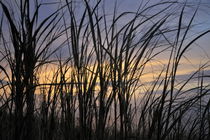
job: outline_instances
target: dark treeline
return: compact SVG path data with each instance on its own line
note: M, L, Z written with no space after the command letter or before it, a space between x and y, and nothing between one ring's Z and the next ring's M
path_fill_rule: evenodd
M210 90L208 71L209 67L208 63L203 63L193 72L180 79L178 73L181 69L180 65L183 59L188 59L185 54L199 39L207 34L210 30L206 30L192 36L191 30L196 26L195 21L199 9L203 5L181 1L139 1L139 7L134 11L119 11L119 2L114 0L112 4L107 5L105 0L81 0L76 1L66 0L60 1L18 0L0 0L0 7L0 134L0 140L129 140L210 140L210 100L209 96ZM158 65L162 68L150 74L155 76L148 82L144 82L143 77L147 74L149 65L155 61L161 61L159 56L164 56L166 63ZM114 8L110 10L109 6Z

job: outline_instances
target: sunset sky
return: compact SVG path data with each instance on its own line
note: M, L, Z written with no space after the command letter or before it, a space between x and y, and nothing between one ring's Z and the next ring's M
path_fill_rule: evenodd
M210 60L210 56L208 52L210 52L210 45L209 47L210 39L210 34L207 34L207 35L201 38L194 44L193 44L189 50L185 55L187 59L183 58L180 64L180 68L177 74L181 76L179 77L186 77L183 75L187 75L195 70L197 70L200 65L209 61ZM210 1L208 0L201 0L200 7L198 11L197 15L194 21L195 26L190 31L187 42L188 41L192 40L195 35L197 35L203 31L210 29ZM146 4L146 6L152 5L159 2L156 0L144 1L144 3L139 3L142 1L138 0L118 0L117 3L117 12L122 13L120 12L131 11L136 11L140 5L142 6ZM148 66L148 72L144 77L145 81L151 81L150 77L151 78L155 75L155 69L159 69L167 63L168 55L166 51L164 54L157 56L157 57L154 61L150 63L152 65ZM53 3L52 4L45 6L44 5L41 9L41 13L40 20L45 17L47 16L55 10L53 9L59 6ZM104 5L107 14L112 14L114 10L114 4L113 0L105 0ZM189 22L190 15L191 17L195 8L186 8L186 12L184 16L186 17L186 23ZM61 51L64 54L62 55L68 57L68 53L67 48L64 47ZM190 0L188 5L198 3L198 0ZM42 0L43 3L47 3L50 2L46 0ZM151 71L151 67L152 66L154 70L154 71ZM181 9L176 13L179 14L181 10ZM62 42L62 38L58 42ZM207 68L206 72L209 72ZM164 2L164 0L159 1ZM155 11L150 11L150 12L154 12ZM169 9L169 11L171 10L173 9ZM125 21L126 23L126 19L124 19ZM148 2L147 4L145 3ZM160 9L155 9L158 10ZM147 13L150 14L149 12ZM46 72L49 73L51 72Z

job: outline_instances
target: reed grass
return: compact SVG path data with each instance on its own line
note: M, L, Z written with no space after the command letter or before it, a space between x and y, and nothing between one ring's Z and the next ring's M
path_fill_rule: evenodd
M210 30L203 31L191 38L191 29L196 26L194 22L201 4L190 6L188 2L172 1L166 1L154 3L140 2L139 8L134 11L128 11L118 12L118 4L116 0L111 16L107 11L103 0L93 1L84 0L76 2L67 0L50 3L43 3L37 0L17 0L13 4L0 0L2 18L0 23L0 70L1 74L0 87L0 140L23 140L21 139L40 140L128 140L208 140L210 136L210 123L209 114L210 100L209 96L210 90L208 70L210 66L208 62L203 63L195 70L186 76L184 80L179 79L179 72L183 59L188 59L185 53L201 38L210 32ZM144 82L144 77L154 62L159 60L160 55L166 55L166 64L160 65L161 69L148 73L155 76L148 82ZM43 7L53 7L53 12L43 18L41 11ZM193 13L190 17L186 12L187 8L192 8ZM43 76L46 72L50 72L49 76ZM9 34L5 33L8 28ZM196 86L191 84L197 82Z

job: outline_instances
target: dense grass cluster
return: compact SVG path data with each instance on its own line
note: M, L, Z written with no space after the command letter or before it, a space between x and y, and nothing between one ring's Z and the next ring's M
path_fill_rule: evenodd
M108 11L103 0L86 0L76 1L66 0L49 3L36 0L18 0L12 1L0 0L0 9L0 33L0 140L21 140L25 139L32 140L206 140L210 139L210 91L209 76L207 72L209 68L208 62L201 64L195 71L185 75L184 79L179 77L178 73L181 69L181 63L184 59L188 60L185 55L192 45L199 39L210 32L210 30L203 31L192 37L191 29L195 26L194 21L200 5L191 5L184 1L164 1L153 3L145 1L140 1L137 11L118 11L118 2L114 2L112 11ZM151 72L152 63L159 61L162 55L166 61ZM48 9L50 14L43 14L43 7ZM154 76L145 81L145 75L149 74ZM191 15L185 13L190 9Z

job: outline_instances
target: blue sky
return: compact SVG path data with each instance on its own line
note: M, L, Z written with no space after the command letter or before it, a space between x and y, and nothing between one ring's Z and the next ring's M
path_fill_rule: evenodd
M195 26L191 32L193 34L191 35L196 34L207 29L210 29L210 0L201 0L201 5L197 15L194 23L196 24L198 23L200 24ZM148 6L159 2L160 1L161 2L168 1L166 0L121 0L116 0L118 5L117 8L119 13L125 11L136 11L141 3L142 1L142 6L147 3ZM208 46L209 42L210 34L209 34L202 38L198 41L197 42L202 49L200 50L199 48L195 48L194 54L198 54L198 52L199 50L199 53L206 52L210 52L210 47ZM54 11L57 6L56 4L52 4L47 6L42 6L40 12L40 20L45 17L47 16ZM105 0L104 3L108 13L112 14L115 2L114 0ZM186 18L190 16L192 11L191 10L193 9L188 9L188 12L186 9ZM194 4L199 2L199 0L188 0L189 3L194 3ZM50 2L47 0L41 0L41 2L45 3L49 3ZM12 1L2 0L5 1L7 3L12 3ZM57 2L61 0L52 0L51 2ZM184 0L177 0L179 2L181 2ZM170 0L170 2L175 1L177 1L175 0ZM203 54L200 54L200 56L203 56ZM0 15L2 15L1 12L0 10ZM176 12L179 13L179 11Z

